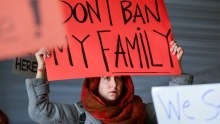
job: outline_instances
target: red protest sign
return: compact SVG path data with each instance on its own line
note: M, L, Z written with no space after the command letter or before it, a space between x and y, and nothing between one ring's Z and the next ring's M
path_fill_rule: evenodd
M169 52L170 47L169 43L173 38L170 24L163 0L123 0L125 1L117 0L80 0L74 1L70 0L60 1L65 13L65 17L64 21L68 31L66 38L66 44L59 47L55 47L52 51L52 56L46 63L49 80L55 80L76 78L100 76L115 75L167 75L180 74L180 70L177 58Z
M63 19L62 12L60 6L59 1L37 0L4 0L0 2L0 50L5 52L0 52L0 60L14 57L26 54L28 52L38 49L43 46L52 46L63 43L65 37L64 28L62 24Z

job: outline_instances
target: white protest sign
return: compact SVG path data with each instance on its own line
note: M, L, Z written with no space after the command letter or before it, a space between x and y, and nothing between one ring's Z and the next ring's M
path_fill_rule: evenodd
M19 74L32 78L36 77L37 67L38 66L37 61L34 55L32 54L27 55L22 57L16 57L13 61L12 68L12 72L18 74Z
M153 87L152 90L152 94L154 105L156 111L157 119L159 124L220 124L220 84L199 84L201 85L181 86L173 86Z

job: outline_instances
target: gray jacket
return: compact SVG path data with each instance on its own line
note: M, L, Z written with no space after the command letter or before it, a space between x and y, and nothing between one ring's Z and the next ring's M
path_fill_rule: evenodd
M49 90L49 86L50 85L46 84L46 80L41 78L37 78L39 79L26 79L26 87L28 95L29 101L28 110L30 118L34 121L41 124L101 124L101 122L93 117L85 110L80 102L70 105L50 102L48 98ZM156 120L156 116L152 102L148 104L145 104L146 114L147 112L147 117L146 124L151 124L155 122ZM179 83L175 81L186 81L188 82L184 82L190 84L188 83L192 80L185 80L185 78L190 78L186 76L183 80L181 79L176 79L179 78L183 78L183 76L180 77L172 77L170 82L174 81L176 82L173 83Z

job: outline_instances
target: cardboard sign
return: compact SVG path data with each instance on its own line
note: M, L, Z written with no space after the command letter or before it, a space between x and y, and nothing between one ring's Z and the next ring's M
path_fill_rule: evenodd
M116 75L166 75L181 74L177 58L171 55L169 42L173 39L170 23L163 0L86 0L66 0L60 2L65 13L64 19L64 23L67 28L68 32L66 36L66 44L59 47L55 47L52 51L52 57L46 63L49 80L55 80L77 78Z
M54 46L57 44L63 44L65 38L64 27L62 24L63 19L62 12L60 6L59 1L55 0L51 1L45 0L1 0L0 3L0 50L5 52L0 52L0 60L5 59L13 58L27 53L27 52L31 52L38 49L43 46L45 47L50 46Z
M219 97L220 91L220 84L207 84L203 85L182 86L162 87L153 87L152 90L152 94L154 106L156 110L157 119L159 124L219 124L220 120L220 101Z
M13 61L12 68L12 72L16 74L18 74L29 77L29 78L33 78L36 77L37 69L37 65L38 67L37 61L34 55L33 54L29 54L24 57L16 57Z

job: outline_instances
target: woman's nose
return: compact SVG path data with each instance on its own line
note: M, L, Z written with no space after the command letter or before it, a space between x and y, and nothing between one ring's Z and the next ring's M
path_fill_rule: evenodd
M111 87L114 87L115 88L117 84L114 78L111 80Z

